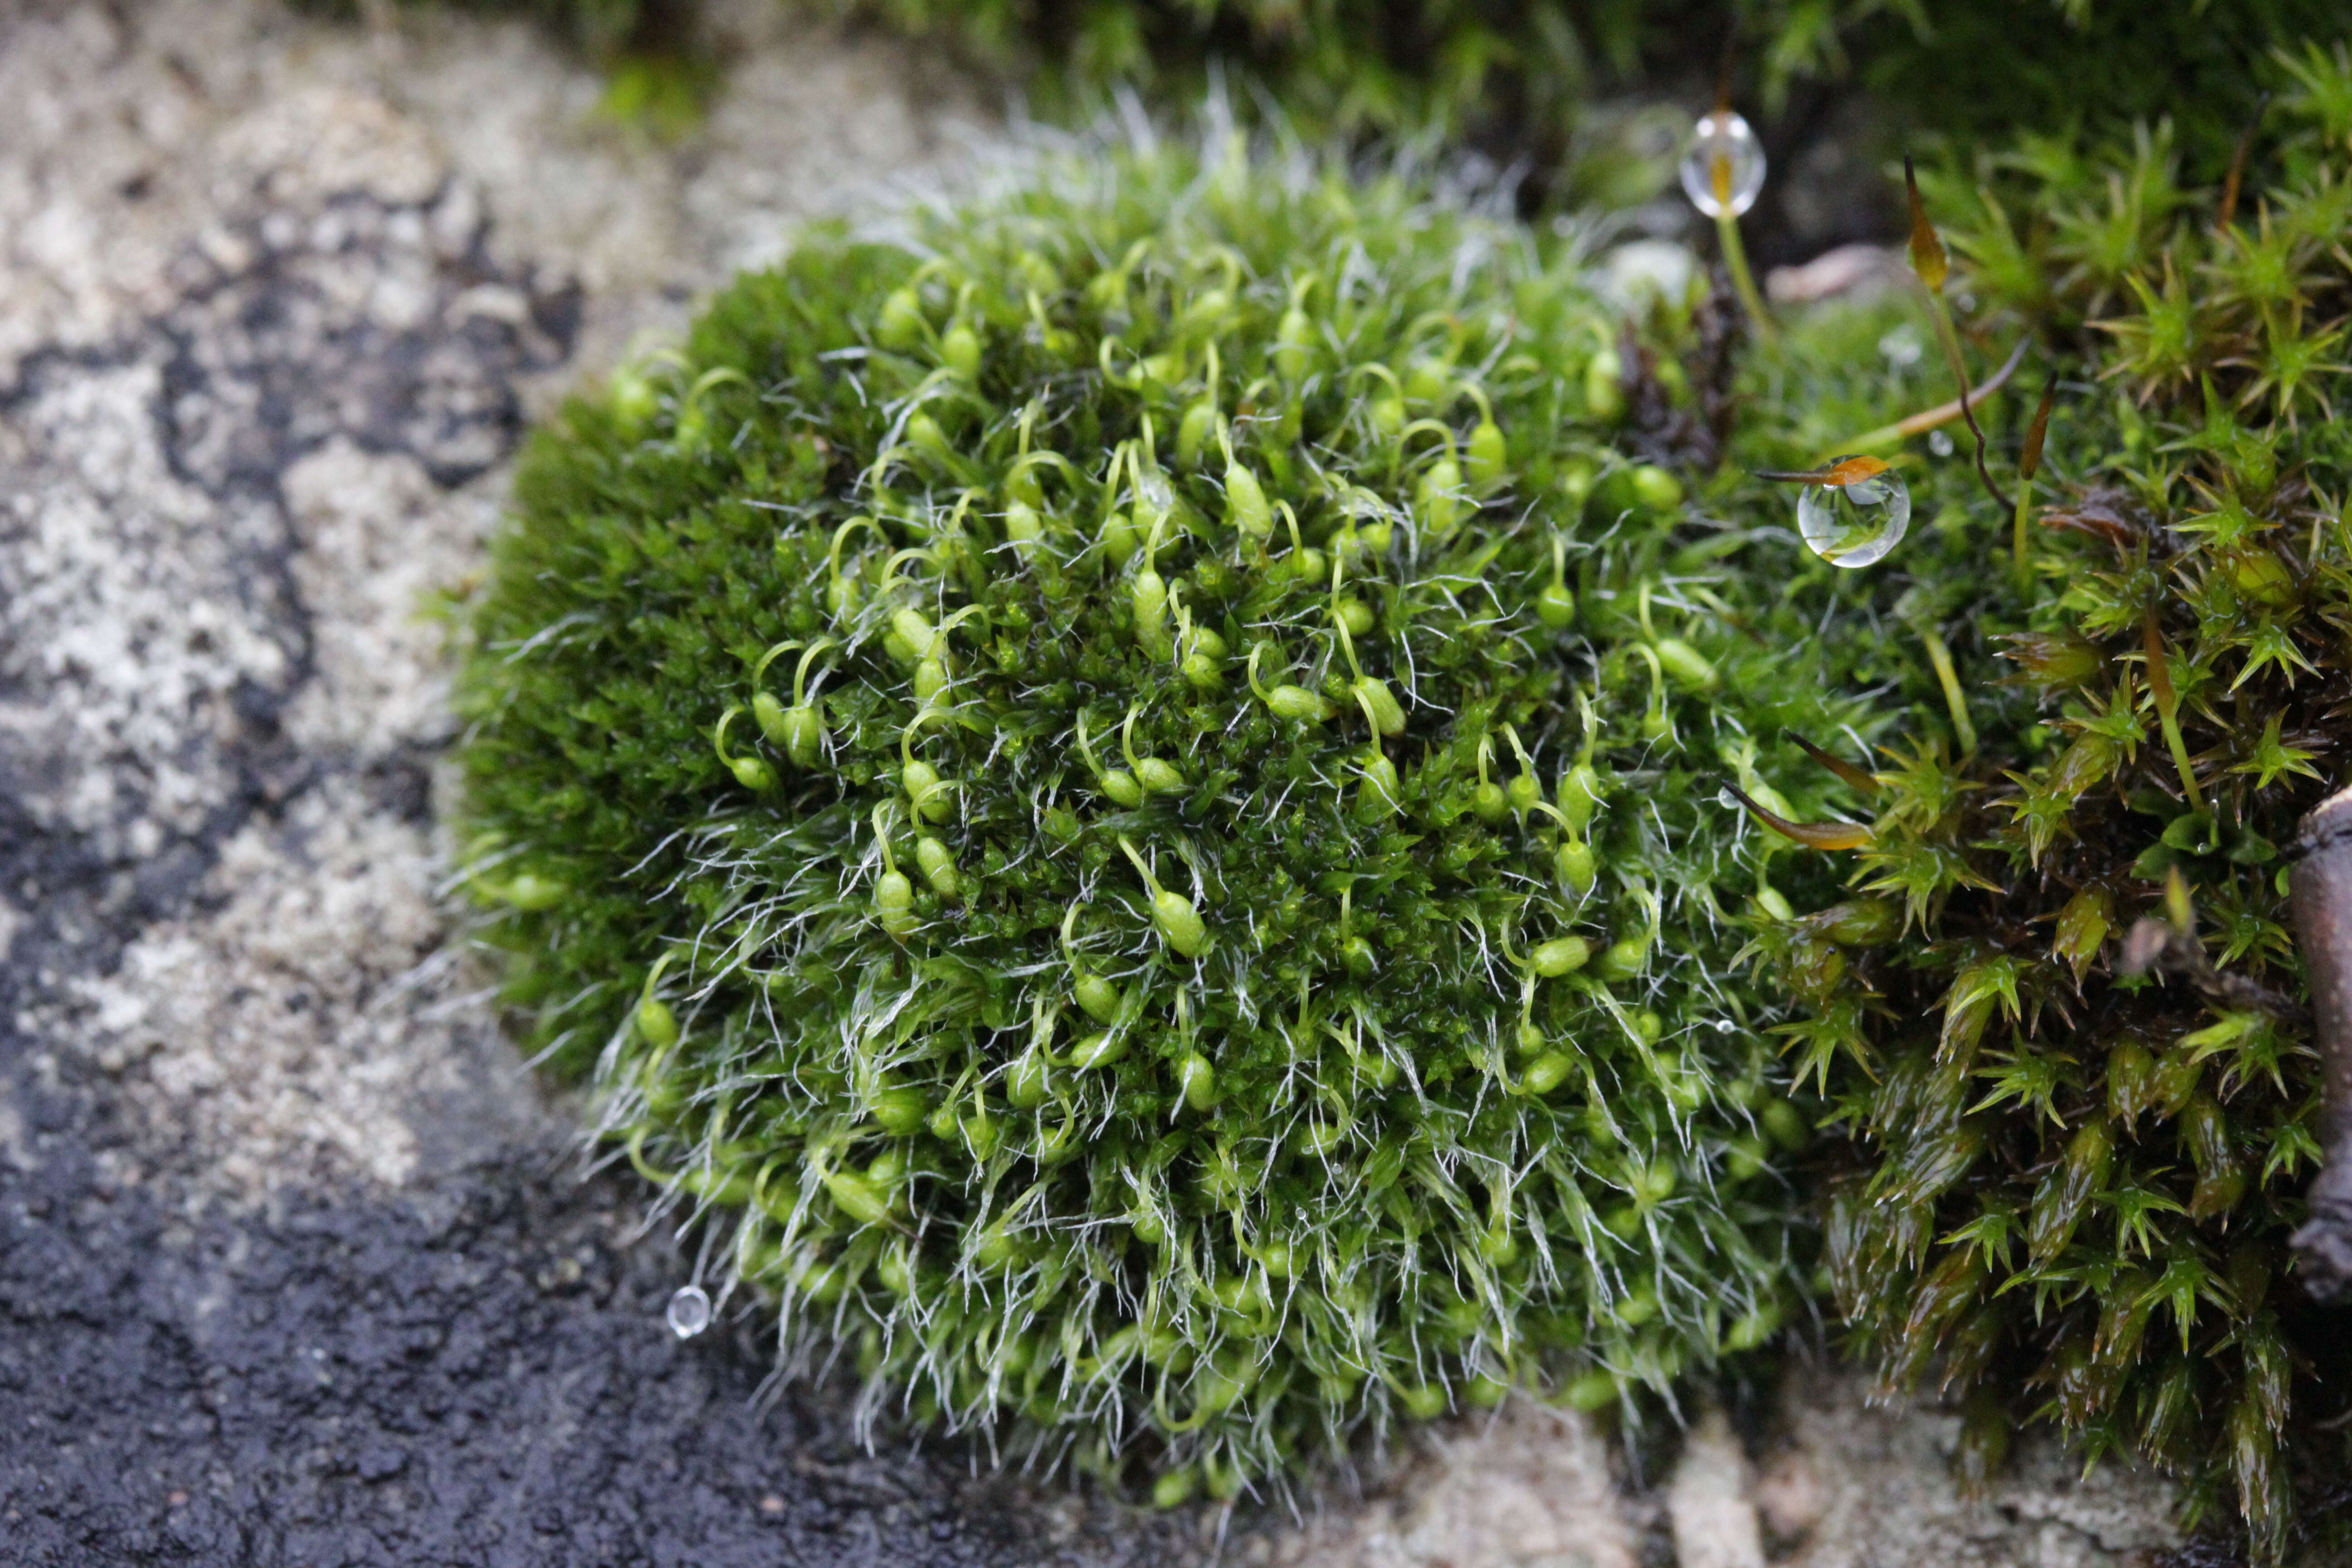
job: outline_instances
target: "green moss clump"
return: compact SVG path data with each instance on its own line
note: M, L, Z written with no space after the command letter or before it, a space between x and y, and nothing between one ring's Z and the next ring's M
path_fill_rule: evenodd
M1607 1405L1765 1339L1801 1293L1775 1146L1807 1137L1727 962L1739 936L1717 897L1780 899L1745 861L1717 781L1795 768L1788 730L1827 731L1821 696L1866 672L1798 657L1830 574L1787 542L1696 521L1674 474L1610 447L1694 427L1638 345L1580 288L1575 258L1393 179L1369 184L1233 153L1205 165L1174 152L1076 162L923 227L913 250L813 234L778 271L744 278L716 300L669 370L622 375L530 445L463 679L472 883L534 1037L560 1069L593 1079L606 1135L731 1243L728 1268L780 1304L789 1365L851 1351L884 1405L966 1429L1015 1421L1045 1450L1104 1467L1142 1452L1171 1499L1202 1477L1221 1492L1390 1421L1493 1400L1514 1383ZM1780 568L1758 610L1738 610L1719 560L1748 547ZM1619 434L1629 390L1663 422Z
M2312 1427L2352 1390L2342 1328L2300 1296L2284 1247L2315 1164L2319 1078L2284 898L2295 822L2352 768L2352 545L2342 513L2352 442L2335 415L2352 387L2343 347L2352 300L2352 190L2343 173L2352 119L2352 66L2341 49L2300 53L2233 216L2218 190L2179 184L2161 133L2108 158L2058 159L2053 148L2009 162L1980 192L1944 192L1988 321L2048 331L2063 376L2027 587L1998 559L1967 583L1980 638L1961 650L1964 685L2010 693L1980 706L1974 749L1916 733L1878 776L1872 844L1857 856L1856 899L1760 932L1803 1014L1790 1030L1804 1068L1827 1077L1867 1161L1832 1184L1829 1259L1842 1309L1895 1382L1933 1381L1967 1398L1966 1468L1981 1479L2022 1419L2057 1422L2092 1454L2137 1453L2189 1479L2193 1519L2232 1495L2265 1562L2288 1545L2297 1447L2316 1473L2344 1443Z

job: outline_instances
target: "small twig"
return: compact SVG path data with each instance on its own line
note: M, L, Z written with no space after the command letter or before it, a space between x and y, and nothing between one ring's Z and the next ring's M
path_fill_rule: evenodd
M2240 195L2243 172L2254 140L2272 95L2266 89L2260 97L2236 144L2217 209L2215 227L2217 233L2228 231L2233 225Z
M1962 416L1963 403L1954 399L1851 439L1836 448L1842 452L1860 452L1926 433ZM2010 380L2023 360L2032 339L2022 337L2000 370L1974 391L1978 402L2000 390Z
M2352 1301L2352 789L2326 800L2304 819L2297 839L2304 854L2291 871L2290 900L2298 948L2308 979L2314 1022L2314 1043L2321 1058L2325 1107L2321 1131L2324 1163L2306 1196L2308 1220L2290 1238L2301 1261L2303 1284L2309 1294L2322 1301Z

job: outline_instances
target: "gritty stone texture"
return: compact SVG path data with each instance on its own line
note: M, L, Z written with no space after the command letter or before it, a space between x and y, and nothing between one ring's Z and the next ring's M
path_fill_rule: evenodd
M2076 1568L2144 1563L2179 1540L2165 1509L2166 1491L2147 1474L2109 1462L2084 1477L2081 1465L2038 1431L2019 1443L2019 1450L1985 1499L1962 1498L1948 1464L1958 1447L1959 1415L1916 1407L1871 1408L1857 1399L1861 1385L1851 1378L1811 1378L1799 1373L1788 1378L1776 1418L1779 1428L1759 1491L1759 1513L1785 1550L1775 1560L1805 1568L1878 1568L1896 1563L1966 1568Z
M1433 1568L1439 1563L1480 1564L1498 1568L1634 1568L1641 1563L1637 1510L1626 1508L1608 1444L1587 1417L1514 1399L1491 1419L1429 1435L1415 1446L1420 1451L1362 1507L1320 1518L1267 1554L1287 1568Z
M1297 1568L2146 1568L2177 1542L2165 1488L2150 1475L2110 1463L2084 1479L2078 1464L2037 1434L1983 1498L1962 1498L1949 1462L1958 1446L1958 1416L1916 1405L1874 1408L1858 1374L1802 1363L1791 1367L1775 1394L1732 1421L1721 1411L1696 1412L1683 1435L1653 1432L1640 1448L1605 1436L1593 1419L1514 1398L1494 1415L1418 1435L1355 1505L1335 1506L1300 1529L1265 1531L1239 1552L1243 1561Z
M1723 1413L1710 1410L1691 1428L1666 1491L1665 1502L1679 1568L1763 1568L1764 1557L1757 1506L1752 1497L1746 1455Z
M666 1300L696 1268L646 1224L643 1189L607 1173L583 1182L572 1108L549 1099L494 1026L440 892L451 852L436 824L453 739L443 605L467 592L521 431L568 387L681 327L698 297L820 216L870 223L982 155L992 132L976 90L901 47L800 25L765 0L730 0L715 24L730 81L705 132L672 149L596 118L597 79L526 28L387 5L375 25L333 27L257 0L24 1L0 11L0 1559L36 1564L1152 1563L1216 1561L1336 1568L1633 1568L1637 1564L2117 1564L2168 1538L2158 1489L2112 1469L2087 1483L2036 1448L1986 1501L1960 1500L1947 1475L1948 1416L1867 1411L1849 1377L1797 1378L1771 1408L1633 1449L1590 1419L1529 1404L1412 1436L1359 1487L1331 1482L1284 1509L1144 1516L1065 1484L973 1479L983 1457L890 1436L871 1454L852 1444L845 1388L772 1390L757 1314L724 1302L716 1329L681 1344L660 1326Z

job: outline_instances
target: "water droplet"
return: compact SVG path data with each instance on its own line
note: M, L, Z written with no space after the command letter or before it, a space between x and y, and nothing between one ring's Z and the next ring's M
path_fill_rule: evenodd
M1928 439L1929 449L1938 458L1949 458L1955 449L1954 440L1948 432L1938 429L1930 433Z
M1853 569L1873 564L1884 557L1903 539L1910 518L1911 501L1907 488L1892 469L1844 485L1807 484L1802 489L1798 508L1799 531L1809 547L1833 565ZM1832 458L1830 468L1847 459Z
M711 1320L711 1303L706 1292L698 1285L689 1285L677 1289L668 1303L666 1315L667 1324L673 1333L680 1340L689 1339L706 1331Z
M1744 215L1754 204L1766 176L1766 158L1751 129L1739 114L1719 110L1702 118L1696 124L1694 141L1682 160L1679 171L1682 186L1694 205L1707 217Z
M1876 346L1880 354L1888 361L1891 367L1899 371L1918 363L1924 353L1924 344L1916 331L1907 323L1887 331L1878 342Z

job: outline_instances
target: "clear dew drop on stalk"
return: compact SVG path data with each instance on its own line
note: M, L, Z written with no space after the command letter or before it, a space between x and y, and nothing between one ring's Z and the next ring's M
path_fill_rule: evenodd
M709 1327L712 1315L711 1302L706 1291L698 1285L688 1285L677 1289L668 1302L666 1313L667 1326L677 1338L682 1341L698 1336Z
M1803 486L1798 504L1799 532L1810 549L1834 566L1861 568L1879 562L1904 538L1910 516L1911 501L1907 487L1894 469L1879 463L1875 472L1843 478L1860 465L1876 463L1876 459L1836 458L1829 468L1830 478Z
M1766 157L1752 130L1743 117L1727 109L1718 109L1698 120L1693 140L1679 166L1680 183L1692 204L1708 218L1744 216L1756 202L1766 177Z
M1835 566L1857 569L1883 560L1904 537L1910 518L1911 501L1906 485L1890 465L1876 458L1849 455L1831 458L1818 468L1801 472L1759 471L1757 477L1802 486L1798 505L1799 531L1809 549Z

